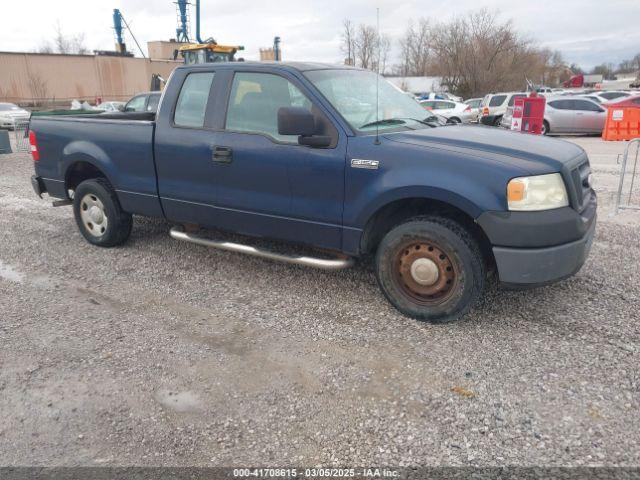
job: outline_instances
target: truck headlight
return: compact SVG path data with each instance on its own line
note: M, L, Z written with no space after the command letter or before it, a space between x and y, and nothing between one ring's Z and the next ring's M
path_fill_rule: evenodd
M514 178L508 183L507 190L508 209L511 211L536 211L553 209L568 206L568 198L566 188L564 182L560 173L553 173L544 175Z

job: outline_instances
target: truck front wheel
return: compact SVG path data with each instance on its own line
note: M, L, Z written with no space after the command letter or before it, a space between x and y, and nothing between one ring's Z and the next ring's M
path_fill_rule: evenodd
M112 247L124 243L129 236L132 228L132 216L122 210L116 195L109 183L105 179L100 178L84 181L78 185L74 193L73 200L74 215L79 229L84 238L90 243L102 247Z
M468 231L458 223L450 219L436 216L427 216L412 219L396 227L386 234L378 248L376 258L376 270L378 282L387 299L402 313L414 318L435 323L444 323L454 321L465 315L480 297L484 288L485 276L485 266L482 255L477 243Z

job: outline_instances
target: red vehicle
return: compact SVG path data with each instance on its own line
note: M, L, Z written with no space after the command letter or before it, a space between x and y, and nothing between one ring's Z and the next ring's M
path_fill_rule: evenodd
M571 76L569 80L563 82L563 88L581 88L594 85L603 81L603 75L594 74L590 75L579 74Z

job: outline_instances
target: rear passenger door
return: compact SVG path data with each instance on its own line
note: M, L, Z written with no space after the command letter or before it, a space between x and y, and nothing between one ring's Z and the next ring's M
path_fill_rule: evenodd
M605 110L590 101L582 99L574 99L574 107L576 111L575 126L575 131L583 133L601 133L604 126L605 116Z
M288 72L256 71L238 71L229 73L226 113L212 140L215 158L219 153L219 160L214 162L217 196L216 202L218 225L223 228L247 234L298 241L329 248L340 248L341 243L346 137L338 132L327 114L301 82ZM314 148L299 145L296 137L279 135L276 114L281 107L301 107L309 110L315 115L319 133L333 137L332 147L327 148Z

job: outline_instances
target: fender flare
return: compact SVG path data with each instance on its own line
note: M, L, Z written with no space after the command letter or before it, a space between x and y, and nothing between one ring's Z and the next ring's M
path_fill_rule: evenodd
M90 164L103 173L111 185L115 187L117 180L117 169L105 151L94 143L83 141L73 141L63 149L61 161L59 163L59 174L66 184L68 171L75 164L81 162Z

